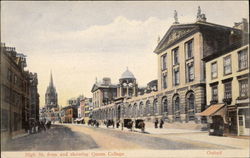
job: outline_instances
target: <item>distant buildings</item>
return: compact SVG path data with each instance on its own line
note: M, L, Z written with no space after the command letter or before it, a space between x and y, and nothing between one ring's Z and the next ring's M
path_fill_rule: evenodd
M46 108L50 109L53 108L58 108L58 98L55 86L54 86L52 74L51 72L49 87L48 85L45 96L45 104Z
M80 118L78 115L79 120L78 118L79 121L84 120L85 124L86 123L88 122L91 117L92 119L92 104L93 106L92 102L92 98L83 98L80 103L80 107L81 111L82 112Z
M39 100L38 102L39 95L37 92L37 75L24 70L26 66L26 56L20 53L17 53L14 47L6 47L4 43L1 43L1 100L1 142L5 142L6 140L11 139L29 130L30 124L31 126L32 121L36 121L39 117L39 113L37 111L39 107Z

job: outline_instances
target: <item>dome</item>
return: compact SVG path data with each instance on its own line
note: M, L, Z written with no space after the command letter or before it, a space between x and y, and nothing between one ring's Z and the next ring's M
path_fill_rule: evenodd
M120 79L135 79L135 78L132 72L131 73L128 69L122 74Z

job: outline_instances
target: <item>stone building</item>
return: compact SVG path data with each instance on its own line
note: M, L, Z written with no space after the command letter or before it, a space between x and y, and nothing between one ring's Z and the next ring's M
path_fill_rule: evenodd
M29 72L24 70L26 66L26 56L20 53L17 53L14 47L6 47L4 43L1 43L1 63L0 61L1 67L1 94L0 98L1 104L1 142L5 142L6 140L11 139L15 137L20 134L22 134L27 131L30 123L31 114L31 110L33 107L33 105L30 105L30 96L33 95L30 91L30 76Z
M198 127L202 122L206 122L206 117L200 117L199 113L206 109L206 73L205 63L202 59L210 55L214 55L221 50L225 50L228 46L233 44L242 40L243 32L237 28L229 27L207 22L206 20L205 14L202 14L199 7L195 23L181 24L178 22L177 11L175 14L175 21L163 37L158 43L158 44L154 51L158 58L158 67L157 71L158 75L158 91L151 91L151 93L146 93L142 95L137 94L138 91L134 76L129 73L129 80L134 89L123 86L121 80L119 80L117 98L107 105L103 106L96 106L93 112L94 119L103 120L111 119L115 121L123 122L126 120L145 120L147 127L153 126L153 122L157 119L163 119L166 123L183 123L181 124L188 123L186 127L189 128L191 124Z
M39 121L39 97L38 90L37 85L38 87L38 82L37 73L31 73L29 74L30 78L30 108L31 106L30 111L31 109L30 114L32 115L29 117L35 121Z
M45 106L49 109L54 108L58 108L58 101L56 89L54 85L53 80L52 74L51 72L50 78L50 82L48 87L47 88L45 95Z
M81 116L85 122L86 124L92 116L92 98L86 98L86 97L82 99L80 105L81 110L82 114Z
M211 123L220 120L221 120L221 124L224 128L224 134L249 135L250 129L249 91L249 49L248 36L245 36L244 40L233 44L228 46L228 48L222 51L218 51L216 55L208 56L203 59L206 63L206 80L207 104L209 107L208 109L201 113L201 115L207 116L211 119ZM244 33L248 34L246 29L248 25L244 18L242 23L236 23L236 27L240 28Z
M111 79L106 77L104 78L103 78L102 82L96 82L93 86L91 91L93 94L92 103L93 101L93 106L94 108L98 108L108 104L112 102L117 96L117 86L111 83Z

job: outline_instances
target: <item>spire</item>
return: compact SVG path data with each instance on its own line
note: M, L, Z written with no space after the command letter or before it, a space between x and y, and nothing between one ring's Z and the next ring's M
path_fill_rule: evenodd
M50 85L49 83L50 87L54 87L53 84L53 82L52 71L50 73Z

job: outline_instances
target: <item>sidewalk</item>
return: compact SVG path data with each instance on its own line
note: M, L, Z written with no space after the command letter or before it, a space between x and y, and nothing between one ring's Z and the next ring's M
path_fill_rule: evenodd
M248 139L240 139L236 137L236 138L231 137L217 136L211 136L207 134L209 133L197 133L195 134L187 134L177 135L173 135L170 137L176 138L180 138L187 141L195 141L204 143L208 143L220 145L229 146L238 148L243 149L248 149L249 151L250 140Z

